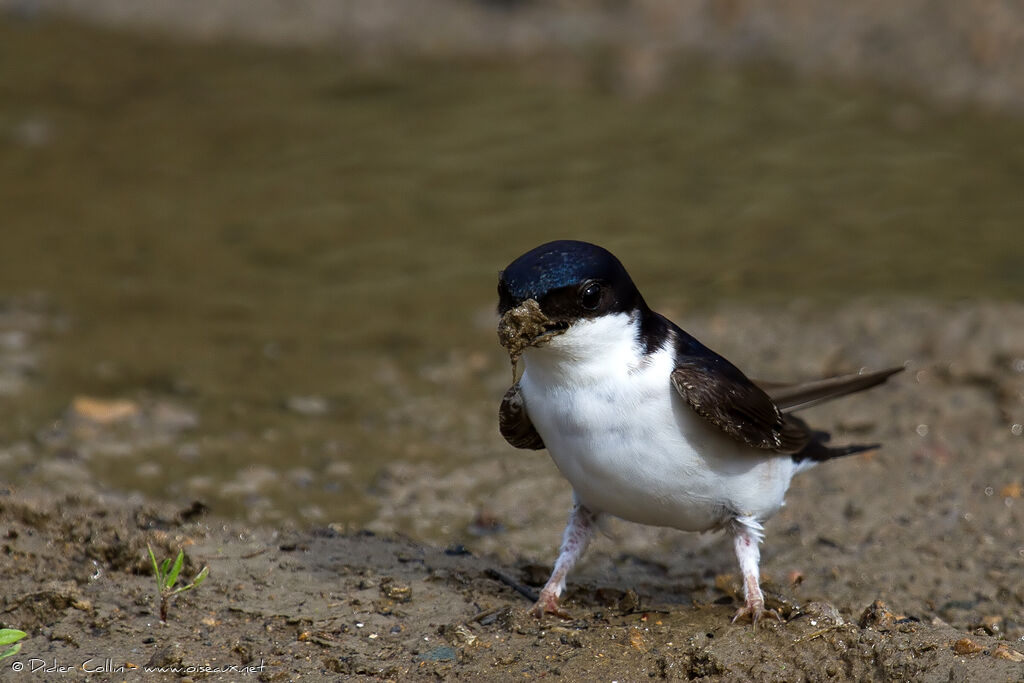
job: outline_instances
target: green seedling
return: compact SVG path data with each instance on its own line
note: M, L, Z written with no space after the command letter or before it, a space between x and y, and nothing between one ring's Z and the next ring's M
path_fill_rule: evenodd
M10 657L20 651L22 644L17 642L28 635L24 632L16 629L0 629L0 647L9 646L0 653L0 660Z
M170 599L180 593L199 587L207 577L209 573L209 567L205 565L189 584L176 586L184 560L184 553L181 549L173 563L170 558L165 559L162 563L158 563L151 547L147 544L148 549L157 582L158 595L160 603L160 620L166 622Z

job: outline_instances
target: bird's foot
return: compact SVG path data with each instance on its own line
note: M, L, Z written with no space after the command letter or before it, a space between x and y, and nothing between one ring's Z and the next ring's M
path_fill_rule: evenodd
M552 614L563 619L570 619L570 615L560 608L558 596L553 592L542 590L538 600L530 611L530 614L536 618L541 619L546 614Z
M768 616L774 617L780 623L785 623L780 614L774 609L766 609L762 600L752 600L747 602L744 606L737 610L731 622L735 623L739 620L748 617L751 619L752 626L755 630L761 617Z

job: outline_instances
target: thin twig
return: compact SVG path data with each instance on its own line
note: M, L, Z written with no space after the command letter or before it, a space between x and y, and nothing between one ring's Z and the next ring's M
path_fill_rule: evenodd
M503 608L499 607L483 611L473 617L470 621L476 622L480 622L485 619L501 611Z
M505 584L531 601L535 602L540 599L538 593L532 589L520 583L503 573L495 569L490 568L484 572L488 577L499 581Z

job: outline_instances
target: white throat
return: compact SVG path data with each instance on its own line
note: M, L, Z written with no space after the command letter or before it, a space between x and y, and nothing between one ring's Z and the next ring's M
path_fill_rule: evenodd
M639 339L639 317L623 313L617 313L576 321L563 333L554 337L543 346L529 348L524 355L527 372L536 379L546 382L558 382L571 377L572 383L577 385L614 374L625 374L642 363L643 355Z

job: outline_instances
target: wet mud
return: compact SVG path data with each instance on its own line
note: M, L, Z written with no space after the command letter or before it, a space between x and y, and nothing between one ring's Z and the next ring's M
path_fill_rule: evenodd
M569 681L650 679L1016 681L1024 679L1024 564L1022 456L1024 452L1024 308L1013 304L865 303L832 311L734 309L690 317L689 330L765 379L803 378L904 361L908 372L866 397L853 397L806 412L810 423L833 430L835 440L881 440L884 449L815 467L795 480L785 508L766 525L763 563L765 592L786 623L731 624L741 591L729 542L719 534L692 535L613 522L571 576L564 604L570 619L529 617L530 596L547 578L569 502L569 490L545 454L501 448L453 470L428 461L385 464L368 494L377 508L366 528L344 521L304 529L247 524L211 513L201 500L169 504L107 491L68 450L91 452L190 438L189 408L162 402L73 401L62 421L70 445L41 441L24 447L52 467L53 486L8 486L0 496L2 625L28 631L21 653L0 663L6 680L38 680L39 674L12 666L67 666L63 680L87 680L86 667L108 667L111 679L236 680L241 673L266 681L316 675L348 680L400 680L546 678ZM202 587L173 599L167 623L160 623L146 544L164 558L186 549L186 577L209 565L210 577ZM494 385L508 382L502 362L494 361Z
M903 94L793 79L770 69L736 70L682 62L663 95L633 101L608 91L601 69L566 75L566 87L496 64L415 63L363 68L331 52L190 43L29 18L0 21L6 59L0 63L0 195L6 227L0 261L0 623L29 633L18 656L0 661L3 680L240 679L618 679L1019 681L1024 678L1024 306L1019 233L1020 119L986 112L944 110ZM568 581L567 620L527 618L528 598L551 570L571 494L545 453L511 449L497 433L497 405L509 385L507 356L493 339L496 267L541 241L570 235L606 244L626 262L651 305L759 379L799 380L906 363L907 371L883 387L803 414L839 442L881 442L884 449L817 467L794 480L786 507L767 524L762 563L766 593L786 624L732 625L739 587L730 543L719 535L691 535L612 522ZM147 543L163 558L186 549L186 577L209 565L207 583L174 599L166 625L159 622Z
M3 663L5 680L40 680L41 667L70 667L59 680L92 680L97 671L113 680L239 680L287 680L315 675L348 680L527 679L586 680L964 680L1015 681L1024 675L1024 656L1002 629L1019 629L1009 605L989 604L968 590L958 607L940 606L940 612L981 609L991 613L971 630L957 629L936 614L874 600L852 606L854 613L786 586L774 600L786 618L786 624L732 625L734 590L680 584L669 569L650 562L636 567L627 583L617 576L589 577L569 592L570 620L527 616L528 601L509 584L537 583L537 568L523 562L507 564L472 554L463 547L435 548L401 537L319 530L309 534L285 534L224 524L195 511L109 498L54 497L26 490L0 495L0 521L4 526L2 620L30 632L21 652ZM185 574L211 566L208 583L173 600L166 624L159 621L152 579L142 558L148 542L163 556L183 545L189 558ZM700 600L684 595L695 588Z

